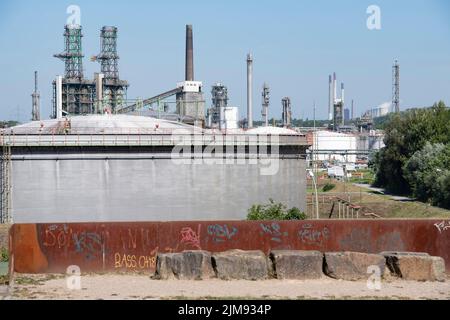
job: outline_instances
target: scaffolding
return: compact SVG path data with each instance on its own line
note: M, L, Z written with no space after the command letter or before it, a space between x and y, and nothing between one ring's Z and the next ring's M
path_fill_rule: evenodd
M117 52L117 39L118 31L117 27L109 26L104 26L101 30L101 51L99 55L92 57L92 61L98 61L101 66L101 72L104 76L103 83L103 93L100 101L95 101L104 107L100 109L106 109L113 113L125 106L125 102L127 93L127 89L129 85L127 81L121 80L120 81L118 64L119 56Z
M94 112L94 105L95 85L93 81L84 79L82 58L84 57L82 50L82 27L78 25L66 25L64 34L65 52L53 56L60 59L65 62L65 74L63 79L61 88L57 88L57 82L53 81L53 112L52 117L57 119L57 101L56 97L58 90L61 90L62 104L63 113L68 114L90 114Z
M7 144L3 143L2 152L1 162L0 167L0 186L1 190L0 201L0 224L12 224L11 205L11 147Z

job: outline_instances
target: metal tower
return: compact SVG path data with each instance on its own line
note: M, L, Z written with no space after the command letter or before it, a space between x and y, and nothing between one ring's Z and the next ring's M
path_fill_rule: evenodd
M227 87L219 83L213 86L211 91L212 97L212 102L213 106L211 115L212 117L211 121L213 125L219 124L219 128L222 129L225 127L225 116L224 111L228 104L228 100Z
M35 87L34 91L32 95L32 121L39 121L40 119L40 95L38 91L38 73L39 72L35 71Z
M283 127L285 127L287 128L291 126L291 113L292 115L291 108L291 102L289 97L286 97L282 99L282 108L283 112L282 113L282 119Z
M394 112L399 113L400 111L400 67L398 61L399 60L395 60L393 67L392 78L393 76L392 95L392 105Z
M82 27L78 25L66 25L64 34L65 42L65 51L59 54L55 54L54 57L61 59L65 62L65 78L68 79L83 79L83 66L82 61L83 57L82 50Z
M263 86L262 97L262 115L264 119L266 128L268 125L268 110L270 102L270 91L269 87L265 82Z
M64 34L65 52L53 56L60 59L65 62L65 74L63 78L59 77L53 83L53 118L59 118L66 115L91 114L94 110L94 99L95 87L94 82L84 79L82 60L84 56L82 52L82 27L78 25L66 25Z
M118 64L119 57L117 53L117 28L105 26L101 31L101 53L94 58L101 63L101 71L104 75L105 79L119 79Z
M117 39L118 31L117 27L111 26L104 26L101 30L101 51L99 55L92 57L91 61L98 61L101 65L101 79L97 85L97 87L104 85L101 89L97 88L97 97L96 106L97 112L104 112L102 111L115 112L120 107L124 105L126 98L126 92L128 87L128 83L119 79L119 73L118 64L119 56L117 52Z

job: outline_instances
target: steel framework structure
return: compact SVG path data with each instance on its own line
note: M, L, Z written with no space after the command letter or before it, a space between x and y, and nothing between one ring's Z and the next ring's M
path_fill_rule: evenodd
M103 94L102 101L97 102L102 106L99 111L108 110L114 113L125 104L127 89L129 85L126 81L120 80L118 64L119 56L117 52L117 43L118 31L117 27L111 26L104 26L101 30L101 53L92 59L101 63L101 72L104 76L103 85Z
M400 67L398 61L399 60L395 60L393 67L393 76L392 74L393 80L393 87L392 91L393 91L392 99L392 103L393 111L397 113L400 112Z

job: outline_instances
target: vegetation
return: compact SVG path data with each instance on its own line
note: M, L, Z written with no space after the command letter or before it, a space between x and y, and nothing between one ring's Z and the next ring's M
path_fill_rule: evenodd
M9 260L9 253L7 249L5 248L0 248L0 262L8 262Z
M323 192L327 192L333 190L336 186L337 185L330 183L328 183L324 185L322 189Z
M15 126L16 126L20 123L17 121L0 121L0 128L9 128Z
M375 156L374 167L376 174L374 186L384 187L389 192L407 195L412 195L423 201L427 201L450 209L450 173L449 169L450 159L450 154L448 150L450 145L450 111L442 101L430 108L409 110L398 114L391 115L385 125L385 147Z
M297 208L292 208L288 210L286 206L281 203L275 203L273 199L270 199L270 203L266 205L253 205L248 211L247 220L259 221L266 220L306 220L306 214L302 212Z

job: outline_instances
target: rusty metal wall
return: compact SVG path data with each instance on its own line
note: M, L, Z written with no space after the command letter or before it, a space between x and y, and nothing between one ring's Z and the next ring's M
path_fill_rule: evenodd
M273 249L292 249L330 251L352 251L372 253L378 253L382 251L403 251L424 252L445 258L447 272L450 272L450 220L320 220L316 221L248 222L239 221L187 222L82 223L78 224L16 224L11 228L12 250L15 271L21 273L64 273L69 265L78 265L82 272L125 272L152 272L155 267L157 252L180 252L184 250L205 250L217 252L233 249L253 250L258 248L266 253Z

